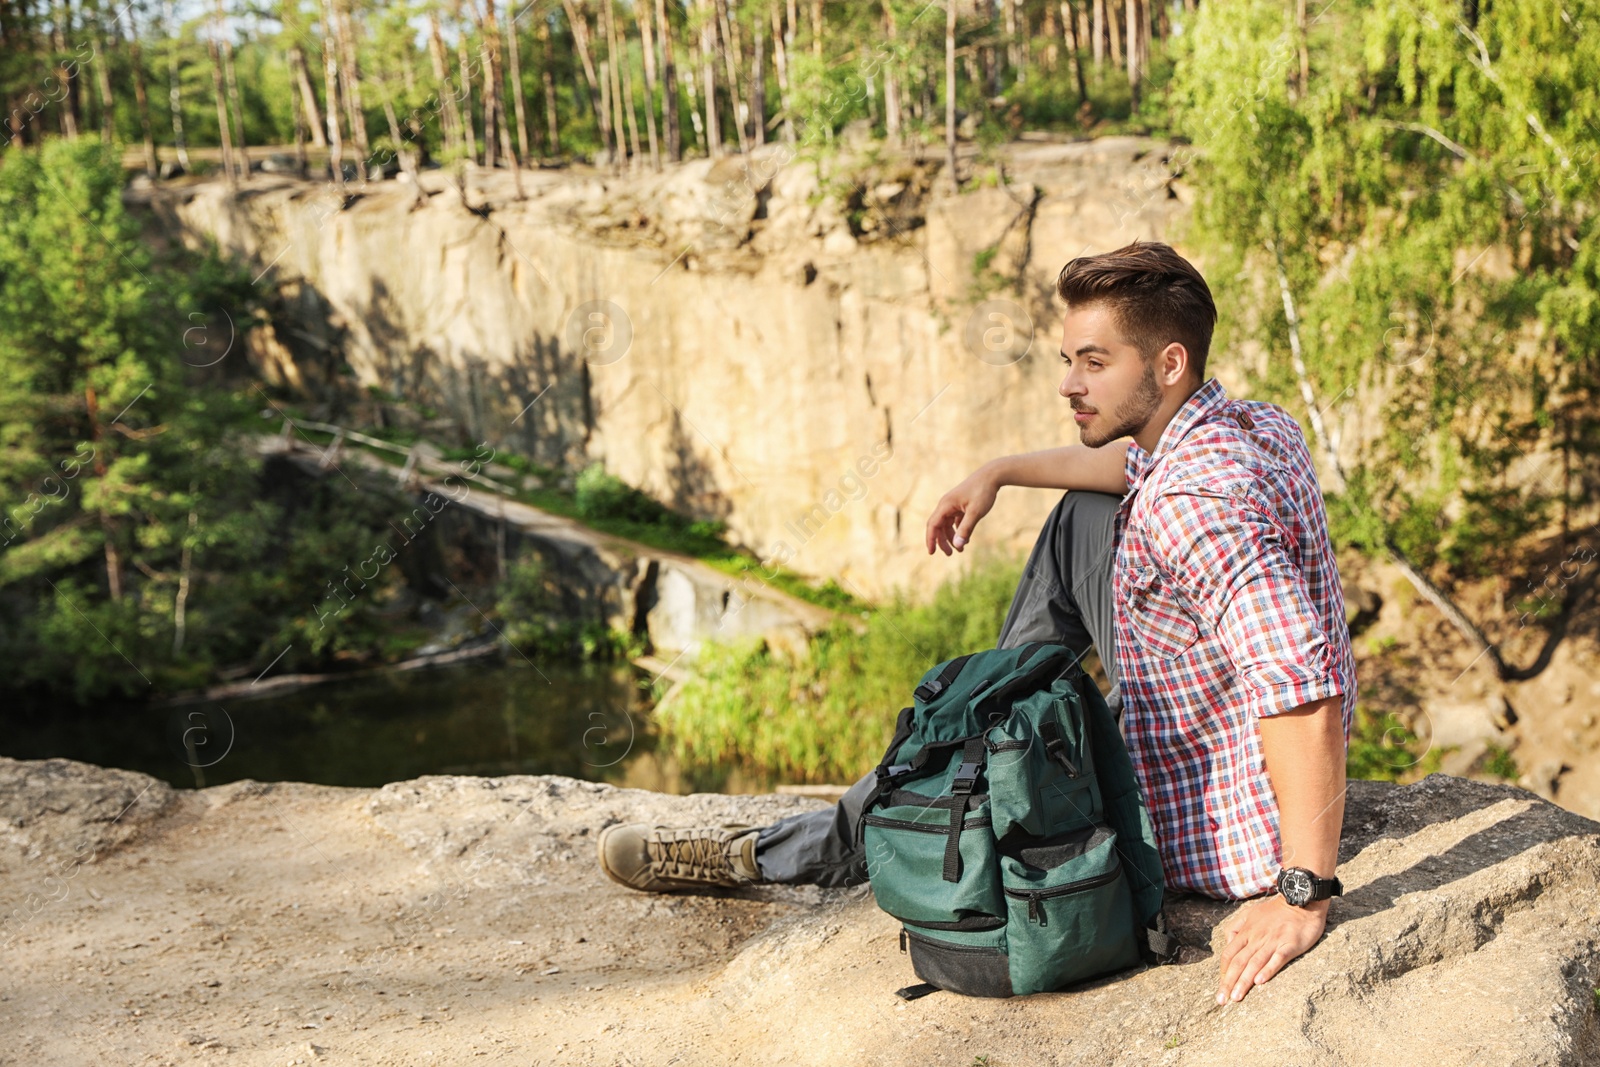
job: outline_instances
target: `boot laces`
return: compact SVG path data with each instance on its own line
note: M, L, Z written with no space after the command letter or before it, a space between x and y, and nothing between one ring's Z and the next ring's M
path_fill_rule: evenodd
M670 876L714 879L732 875L732 869L725 852L725 846L720 836L703 832L692 832L681 838L672 839L659 837L646 843L647 853L652 862Z

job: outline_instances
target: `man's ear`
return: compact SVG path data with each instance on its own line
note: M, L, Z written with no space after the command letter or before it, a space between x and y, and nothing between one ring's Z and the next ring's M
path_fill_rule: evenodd
M1161 362L1160 375L1164 385L1174 385L1189 375L1191 362L1186 347L1179 342L1171 342L1163 350L1158 358Z

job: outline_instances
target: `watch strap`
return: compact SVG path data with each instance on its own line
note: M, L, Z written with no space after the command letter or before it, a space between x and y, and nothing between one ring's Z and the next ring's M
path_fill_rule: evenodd
M1311 899L1315 901L1329 899L1334 896L1339 896L1343 894L1343 887L1339 877L1323 878L1312 876L1313 891Z

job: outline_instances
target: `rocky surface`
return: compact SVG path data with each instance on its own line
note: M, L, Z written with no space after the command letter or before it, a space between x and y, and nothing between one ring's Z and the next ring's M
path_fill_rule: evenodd
M697 517L726 520L733 540L778 563L876 598L896 585L938 584L953 566L922 551L922 525L937 497L987 457L1076 441L1058 385L1059 314L1052 299L1055 274L1073 256L1120 247L1135 238L1172 240L1185 208L1168 145L1120 136L1079 144L1015 144L956 198L938 191L933 164L895 156L873 166L788 159L778 145L752 157L689 161L658 174L619 179L580 169L524 173L525 200L517 200L510 175L479 173L463 198L443 173L424 173L421 199L406 182L352 186L345 198L328 186L263 175L235 194L221 183L138 191L173 234L193 245L208 239L246 260L271 290L272 323L246 330L230 359L251 358L259 374L315 390L336 380L353 393L375 388L448 413L472 438L572 469L592 461ZM1019 554L1031 544L1055 494L1006 494L985 525L981 548Z
M1347 887L1324 941L1239 1005L1215 1006L1213 934L1232 907L1188 898L1171 906L1185 949L1180 963L1063 993L993 1003L940 993L904 1004L892 992L913 979L890 920L873 906L868 888L764 887L740 893L654 897L606 882L593 861L594 834L611 820L767 822L818 802L782 796L667 796L556 777L426 778L371 790L246 782L175 793L140 776L61 761L0 761L0 899L5 915L0 1064L631 1064L1179 1064L1183 1065L1586 1064L1600 1056L1595 987L1600 978L1600 826L1522 791L1435 775L1411 787L1351 783L1341 869Z

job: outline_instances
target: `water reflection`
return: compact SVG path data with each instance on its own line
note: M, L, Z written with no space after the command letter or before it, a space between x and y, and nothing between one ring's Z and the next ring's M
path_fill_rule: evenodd
M0 751L15 758L61 757L141 771L181 787L208 786L247 778L370 787L429 774L481 775L556 774L666 792L766 792L774 782L723 767L683 767L659 754L641 673L627 665L479 665L378 674L304 688L275 696L93 714L77 709L0 713Z

